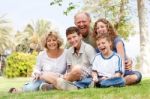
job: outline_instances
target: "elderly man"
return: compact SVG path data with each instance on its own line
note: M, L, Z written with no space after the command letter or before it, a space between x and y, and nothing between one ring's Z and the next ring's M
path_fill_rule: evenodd
M90 15L88 13L84 12L81 12L77 13L74 17L74 23L77 27L82 35L82 40L87 43L88 43L94 47L95 49L96 45L95 38L94 40L92 33L93 35L93 31L90 25L91 21Z

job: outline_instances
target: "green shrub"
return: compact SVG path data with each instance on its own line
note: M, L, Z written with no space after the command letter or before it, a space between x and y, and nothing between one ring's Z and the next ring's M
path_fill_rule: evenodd
M7 61L7 64L4 72L5 76L9 78L18 77L26 77L31 76L32 71L35 64L36 60L37 53L33 53L33 54L18 52L16 52L12 53L9 57L8 55Z

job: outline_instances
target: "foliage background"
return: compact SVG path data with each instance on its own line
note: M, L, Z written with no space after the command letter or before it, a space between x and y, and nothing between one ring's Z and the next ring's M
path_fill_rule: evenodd
M33 68L35 64L37 53L35 52L32 54L19 52L15 52L11 54L7 59L7 63L6 67L4 71L5 76L9 78L16 77L30 77L33 70Z

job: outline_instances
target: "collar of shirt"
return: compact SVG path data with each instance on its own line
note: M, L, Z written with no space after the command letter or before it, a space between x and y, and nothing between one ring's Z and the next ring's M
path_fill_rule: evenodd
M82 40L81 42L81 46L78 54L80 54L84 53L84 50L85 44ZM72 54L76 54L75 49L74 47L71 47L71 50Z

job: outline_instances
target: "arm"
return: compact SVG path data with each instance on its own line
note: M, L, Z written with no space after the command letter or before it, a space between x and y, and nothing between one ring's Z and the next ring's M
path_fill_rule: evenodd
M98 78L97 71L92 70L94 71L92 71L92 76L93 80L95 83L98 82Z
M71 70L71 65L67 65L67 67L66 74L70 72Z
M39 79L39 75L40 76L42 72L41 73L42 68L41 63L41 57L40 52L38 56L37 55L36 63L35 67L32 73L32 77L34 80Z
M115 75L114 73L113 77L119 77L123 76L124 72L124 64L121 57L120 56L116 54L116 59L113 61L115 61L114 66L115 64Z
M125 61L125 53L123 43L120 41L119 41L116 46L117 52L121 57L123 61L124 63Z
M121 77L123 75L119 72L115 73L114 77Z
M96 53L95 49L91 46L90 46L85 49L89 49L85 51L87 52L86 53L91 64L92 64L94 59L96 55Z
M119 41L116 46L117 52L121 57L123 61L124 65L125 63L125 68L126 70L130 70L132 67L132 60L129 58L125 59L125 52L123 44L121 41Z
M127 57L127 59L125 61L125 69L127 70L131 70L132 68L132 63L133 63L131 58Z
M92 76L94 83L98 82L98 70L97 72L98 68L96 67L100 65L97 63L97 60L96 55L95 57L92 64Z
M70 50L71 49L67 50L66 58L67 62L67 66L66 73L70 72L72 65L72 59Z

